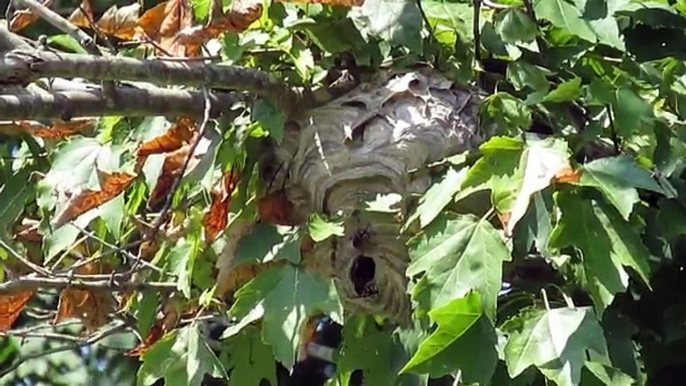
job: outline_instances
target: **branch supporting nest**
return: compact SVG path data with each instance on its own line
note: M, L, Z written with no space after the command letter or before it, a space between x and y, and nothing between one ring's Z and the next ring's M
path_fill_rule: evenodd
M190 62L178 62L159 60L140 60L132 58L61 53L46 51L34 51L16 50L6 53L0 60L0 83L18 85L24 85L41 78L80 78L103 81L124 81L145 82L160 85L180 85L192 87L206 87L212 89L244 91L272 100L276 105L284 107L285 111L290 111L302 101L302 94L278 79L257 69Z
M127 86L119 86L115 89L116 103L109 103L109 95L96 85L92 87L73 83L79 89L64 91L0 94L0 119L46 119L58 117L65 120L78 117L109 116L144 116L167 115L174 116L185 115L199 118L203 116L204 97L203 92L155 88L139 88ZM209 94L212 108L210 115L214 117L230 111L241 98L233 93L221 92L216 92Z

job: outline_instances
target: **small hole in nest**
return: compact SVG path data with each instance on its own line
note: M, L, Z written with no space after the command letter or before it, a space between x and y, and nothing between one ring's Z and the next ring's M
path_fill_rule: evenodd
M355 291L358 295L366 297L374 294L374 292L378 292L373 282L375 275L376 265L373 259L366 256L360 255L353 262L350 272L350 278L354 286Z

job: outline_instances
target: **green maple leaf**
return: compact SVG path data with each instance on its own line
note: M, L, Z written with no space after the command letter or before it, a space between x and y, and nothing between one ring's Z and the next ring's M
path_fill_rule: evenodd
M341 310L336 291L331 281L291 265L287 265L278 270L279 278L272 289L265 297L263 303L265 310L263 322L263 337L265 342L272 346L276 358L288 368L292 368L296 358L296 353L300 344L302 329L309 316L321 313L331 315L336 319L340 320Z
M635 203L639 201L637 188L663 193L663 190L651 176L650 172L638 166L634 160L626 156L618 156L598 159L586 164L580 169L581 173L579 184L596 188L617 208L624 219L628 219Z
M429 316L439 327L426 339L421 343L417 352L404 367L401 372L411 371L429 374L433 377L438 377L461 370L463 381L468 384L476 382L486 384L495 370L497 361L496 338L494 327L484 314L479 294L471 291L465 298L456 299L442 307L430 311ZM479 351L474 351L473 347L479 347Z
M416 211L407 221L408 225L419 218L420 227L423 228L433 221L440 213L452 200L454 196L460 189L462 182L466 176L467 169L463 169L458 172L454 169L450 168L446 174L440 182L431 186L427 192L423 196L420 200Z
M363 371L365 382L374 385L393 385L394 376L391 371L391 336L390 331L377 325L373 318L363 315L355 315L346 321L343 327L342 334L343 339L338 362L338 373L346 374L358 369Z
M271 385L277 385L276 374L276 363L273 357L271 348L262 342L259 328L252 326L248 326L232 337L224 342L226 349L222 352L228 354L228 358L223 362L227 363L227 369L230 370L229 386L260 386L263 379L269 381Z
M151 385L162 377L166 385L173 386L190 386L201 385L205 374L209 374L214 377L221 378L227 378L225 369L206 342L199 330L197 324L192 324L163 337L146 352L142 356L143 365L138 369L137 380L138 385Z
M607 356L606 344L603 332L592 310L588 307L581 308L561 308L549 310L526 310L505 323L502 328L508 337L504 350L504 356L510 377L514 378L531 366L535 366L547 377L562 386L578 385L581 377L581 370L585 363L586 357L586 349L591 350L602 356Z
M418 298L429 297L431 308L441 307L455 298L463 297L473 289L478 291L481 295L486 315L494 318L497 294L501 287L503 261L510 260L509 252L500 236L488 221L469 215L446 215L441 216L425 229L425 233L411 242L410 251L412 262L406 271L409 277L425 272L425 278L415 287L413 297Z
M572 246L578 250L582 256L585 274L589 289L598 310L601 311L611 303L616 293L625 291L628 284L628 275L623 266L632 267L648 284L649 272L647 261L649 253L642 243L639 235L628 223L621 219L613 208L591 200L584 199L577 194L560 193L556 199L562 215L550 238L550 247L557 248Z

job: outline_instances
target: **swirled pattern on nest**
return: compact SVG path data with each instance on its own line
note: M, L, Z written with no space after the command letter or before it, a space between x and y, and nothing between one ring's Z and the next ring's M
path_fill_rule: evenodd
M474 92L454 85L437 72L426 70L397 74L382 73L375 81L362 84L351 92L288 123L283 143L276 151L277 162L285 165L276 172L274 187L283 183L290 200L303 212L318 211L329 214L340 213L346 214L345 235L330 242L322 242L315 248L316 257L330 262L328 272L333 275L347 308L382 314L401 322L408 319L409 301L405 271L409 260L405 244L406 239L398 234L400 223L397 215L365 212L362 202L383 194L396 193L403 198L399 204L401 214L406 210L406 197L415 193L422 193L430 186L430 179L422 167L479 145L485 137L476 120L480 99Z

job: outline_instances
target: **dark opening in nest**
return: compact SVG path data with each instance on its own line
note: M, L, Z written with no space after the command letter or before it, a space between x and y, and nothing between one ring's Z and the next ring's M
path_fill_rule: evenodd
M376 268L376 264L372 258L366 256L360 255L353 262L350 272L350 279L354 285L355 292L362 297L372 296L378 291L373 281L375 277Z

